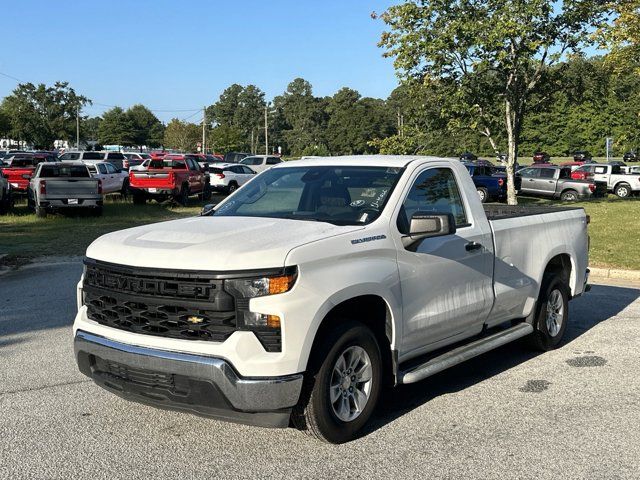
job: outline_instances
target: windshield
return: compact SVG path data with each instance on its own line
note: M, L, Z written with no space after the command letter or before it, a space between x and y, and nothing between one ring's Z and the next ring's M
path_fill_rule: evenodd
M397 167L309 166L270 169L240 189L238 193L222 204L213 212L213 216L231 216L262 217L319 221L342 225L358 225L370 223L380 215L403 170Z
M39 176L42 178L71 177L79 178L80 177L84 178L86 177L90 177L87 167L83 165L43 165Z

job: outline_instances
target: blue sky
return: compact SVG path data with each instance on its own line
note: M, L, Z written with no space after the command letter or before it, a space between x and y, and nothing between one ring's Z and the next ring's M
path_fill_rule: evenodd
M100 104L127 106L140 102L156 110L192 109L213 103L225 87L233 83L254 84L265 91L268 99L283 92L290 81L296 77L303 77L312 83L315 95L330 95L343 86L354 88L365 96L386 97L397 84L391 60L382 58L382 50L376 46L383 28L382 21L369 18L372 11L383 12L393 1L328 0L300 1L291 0L195 1L144 0L56 1L14 0L3 11L0 71L24 81L51 83L57 80L66 80L78 91ZM0 98L10 94L18 82L0 75ZM156 112L161 120L188 117L190 112ZM107 107L95 104L85 110L84 114L97 115Z

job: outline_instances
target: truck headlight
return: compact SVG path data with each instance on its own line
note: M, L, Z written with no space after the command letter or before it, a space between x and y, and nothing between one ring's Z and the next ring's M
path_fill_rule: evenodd
M284 293L290 290L295 283L297 275L294 269L282 275L253 278L231 279L225 281L225 290L235 296L248 299L263 296Z

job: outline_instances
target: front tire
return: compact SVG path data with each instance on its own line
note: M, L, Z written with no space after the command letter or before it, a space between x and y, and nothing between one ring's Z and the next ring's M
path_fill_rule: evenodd
M529 343L535 350L546 351L554 349L560 344L567 327L569 314L569 290L566 284L558 274L553 276L546 276L543 280L536 308L536 316L533 323L534 331L529 338Z
M296 427L325 442L338 444L353 440L368 421L374 411L380 395L382 376L382 363L379 345L372 331L360 322L347 321L340 324L327 334L313 350L301 397L292 414L292 420Z

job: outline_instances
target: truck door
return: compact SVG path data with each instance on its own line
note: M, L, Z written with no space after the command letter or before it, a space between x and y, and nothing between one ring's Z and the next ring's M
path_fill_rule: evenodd
M607 165L596 165L592 167L591 166L593 174L593 180L595 181L606 182L609 189L612 188L610 171L611 167Z
M538 184L539 179L540 169L534 167L530 167L524 169L519 172L521 177L521 193L531 193L536 194L540 192L540 188Z
M397 215L396 224L391 226L391 231L398 233L398 263L403 302L402 354L425 350L435 343L449 343L480 332L493 303L492 275L493 271L493 247L490 227L478 200L474 204L463 198L460 187L461 179L447 164L442 166L430 166L415 173ZM415 212L452 213L456 220L457 232L452 235L424 239L405 249L400 239L408 234L410 219ZM469 177L469 189L474 187ZM476 219L472 213L472 208L476 209Z
M554 196L556 190L557 180L557 172L559 172L559 169L553 168L539 168L539 177L536 182L537 193L541 195L548 196Z

